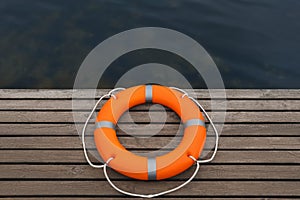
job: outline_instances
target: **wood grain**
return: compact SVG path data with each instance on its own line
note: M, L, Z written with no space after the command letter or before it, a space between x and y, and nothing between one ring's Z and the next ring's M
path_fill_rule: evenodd
M293 136L300 136L300 124L275 124L269 123L271 124L224 124L221 134L221 136ZM78 133L74 124L61 123L57 124L17 124L5 124L0 124L0 136L61 136L78 136ZM178 129L178 125L174 124L165 124L157 135L170 136L174 135ZM136 130L135 126L128 124L126 126L126 132L135 135L143 135L143 133ZM118 135L122 136L127 135L123 130L117 129ZM89 133L93 132L95 126L89 125L87 131ZM156 128L157 124L153 124L153 126L148 126L149 129L157 130ZM83 124L78 124L78 128L81 134L82 127L83 129ZM208 135L213 135L212 129L209 129ZM219 127L221 125L215 125Z
M218 179L223 180L225 179L230 180L253 180L262 179L278 180L282 179L287 180L299 180L299 177L294 175L299 173L300 169L300 165L293 166L279 165L244 165L238 164L232 165L205 165L201 166L200 170L195 179L198 180L214 180ZM80 179L97 180L104 180L105 178L101 170L92 168L88 165L76 165L72 164L56 165L36 165L32 164L26 165L22 164L18 165L10 164L11 165L5 164L0 165L0 179L3 180L17 179L21 180L26 179L32 179L36 180L39 179L43 180L48 179L55 179L60 180L69 179L76 180ZM188 178L194 170L194 166L183 173L174 177L170 178L170 180L183 180ZM120 174L110 169L109 170L110 177L114 180L125 180L130 181L131 179Z
M180 195L187 196L232 196L271 196L300 196L300 181L295 181L291 182L287 181L194 181L193 184L188 185L184 188L173 193L168 194L167 196L176 196ZM7 196L30 195L62 195L66 196L87 195L93 195L103 197L108 195L119 196L123 196L112 188L105 181L0 181L0 196ZM165 190L161 188L171 188L183 183L177 181L143 182L126 182L125 185L123 181L115 181L115 184L128 191L134 191L138 193L152 193ZM146 187L148 191L144 191Z
M219 148L223 150L230 149L243 150L252 149L271 149L300 150L300 137L220 137ZM0 150L3 149L82 149L81 141L79 137L70 137L66 136L60 137L43 137L40 136L36 137L1 137L0 142ZM136 149L148 149L152 148L157 149L161 148L167 145L172 142L174 143L173 147L176 147L179 142L181 141L181 137L136 137L120 137L119 139L121 143L127 148ZM94 146L94 141L93 137L88 137L90 138L86 138L86 142L87 146ZM208 137L206 143L209 144L214 144L215 138L213 137Z
M77 89L73 90L69 89L0 89L0 99L52 99L50 98L59 99L71 99L73 95L77 98L82 98L84 99L89 98L98 98L102 95L107 93L111 89L96 90L96 91L89 89ZM242 90L234 89L226 89L226 98L251 99L300 99L300 94L298 89L240 89ZM201 99L210 98L210 96L217 98L223 98L224 90L216 89L212 89L209 91L206 89L195 89L192 91L188 89L186 91L189 93L194 93L197 97Z
M85 164L86 162L82 150L1 150L0 159L0 163L70 163ZM295 164L300 164L300 151L291 150L287 151L273 150L258 151L260 150L235 151L231 151L219 150L215 160L211 163L242 163L246 164L251 163L261 163L288 164L286 163ZM140 150L141 151L135 150L131 152L145 152Z
M19 111L0 111L0 123L7 123L11 122L16 123L62 123L64 122L73 123L74 121L72 112L55 112L51 111L47 112L33 112L27 111L23 112ZM255 112L247 112L244 111L240 112L226 112L226 123L250 123L261 122L268 123L272 122L283 123L300 123L300 112L265 112L261 111ZM125 114L121 117L120 122L125 123L132 122L132 120L137 123L149 123L150 120L149 115L153 116L151 122L156 123L162 123L162 119L164 118L163 114L155 112L130 112L130 114ZM171 112L166 112L166 123L174 123L179 122L179 118L175 113ZM75 120L76 123L84 123L89 113L90 112L77 112L78 119ZM92 121L96 120L93 117L91 120ZM215 120L216 123L220 121ZM212 114L209 111L208 114ZM214 120L214 117L211 118Z
M81 110L90 111L95 103L95 100L75 100L72 102L71 100L14 100L0 100L0 110L5 111L23 110L32 111L40 111L38 110L53 111L57 110L70 111L74 110L76 111ZM278 110L285 111L300 110L300 105L299 100L251 100L247 100L242 99L238 100L230 100L226 101L226 110L245 110L249 111L260 110ZM211 100L199 100L202 106L207 110L224 110L224 101L220 100L215 100L211 102ZM133 110L142 111L149 110L150 106L154 110L159 111L165 109L170 110L167 108L160 108L154 107L149 104L144 105L139 105L132 109ZM106 101L104 101L99 104L99 109L103 105ZM75 106L71 106L74 102ZM213 102L213 108L211 105Z
M93 101L109 90L97 90L95 96L92 90L20 90L0 89L0 196L9 199L94 199L98 198L111 199L132 199L113 190L106 181L102 170L92 168L87 164L83 155L81 142L77 132L80 133ZM194 181L182 189L159 199L177 199L181 198L190 199L258 199L265 198L272 199L300 198L300 90L295 89L265 90L243 90L227 89L226 93L227 97L227 112L225 125L217 124L222 130L217 156L212 163L202 165ZM161 107L146 105L142 105L132 109L121 118L117 133L122 144L134 153L148 152L159 149L175 139L179 142L181 137L174 137L178 131L182 130L178 116L168 109ZM161 191L180 184L190 176L193 171L194 166L185 172L164 181L156 182L152 181L148 182L132 180L110 169L109 173L113 181L122 188L131 191L145 193L151 193ZM206 109L211 111L211 99L216 105L212 114L220 114L224 112L222 90L211 90L212 97L207 90L197 89L195 94ZM87 130L87 143L93 144L92 134L94 129L93 118ZM78 117L74 125L72 109L72 97L73 93L77 99L73 101L79 105L75 110ZM212 129L208 128L207 144L214 144L214 139ZM130 117L138 124L130 124ZM219 118L213 117L214 122L220 122ZM167 124L162 124L165 115ZM158 133L153 137L149 137L152 133ZM97 154L96 148L90 151ZM204 153L209 151L206 145ZM93 162L98 162L92 155Z

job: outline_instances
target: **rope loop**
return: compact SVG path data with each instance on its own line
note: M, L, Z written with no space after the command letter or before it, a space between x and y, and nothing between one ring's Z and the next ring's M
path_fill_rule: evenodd
M109 96L115 98L113 99L117 99L117 98L113 93L117 91L124 90L126 89L124 88L117 88L113 89L110 91L108 93Z
M191 158L196 164L196 168L194 172L191 176L190 178L180 185L171 189L162 192L151 194L146 194L132 193L121 189L114 184L110 179L107 172L107 167L110 161L111 161L115 158L111 157L109 158L104 165L103 170L105 176L109 184L117 191L123 194L135 197L150 198L156 197L170 193L176 191L180 189L192 181L197 174L199 170L200 166L199 162L197 162L197 159L190 155L189 158Z
M86 129L91 118L97 107L104 98L113 97L115 100L116 98L116 96L112 93L114 92L122 90L125 90L125 88L117 88L110 90L108 93L101 96L94 106L86 120L82 131L82 142L84 154L85 158L90 166L96 168L102 168L104 167L104 163L103 165L96 165L91 162L88 156L86 148L85 139L85 135Z
M95 168L103 168L103 171L106 178L109 184L117 191L123 194L136 197L151 198L167 194L175 191L178 190L186 185L194 179L198 172L200 167L200 163L204 163L211 162L214 158L217 152L219 137L218 132L213 122L205 110L199 102L188 94L187 92L181 89L174 87L169 87L171 88L179 91L183 93L182 98L186 96L190 99L201 109L212 126L215 133L215 146L214 151L211 157L211 158L204 160L198 160L192 156L191 155L187 156L194 161L196 165L196 168L194 172L191 176L190 178L180 185L171 189L161 192L153 194L141 194L133 193L126 191L123 190L117 187L110 179L107 173L107 166L108 168L110 162L114 159L114 157L110 157L103 165L96 165L91 162L88 156L85 143L85 134L88 123L90 120L97 107L103 99L109 97L113 97L114 99L118 99L117 98L113 93L121 90L125 90L125 88L116 88L111 90L106 94L100 97L91 111L86 121L85 122L82 132L82 141L84 153L84 155L89 165Z
M204 114L205 116L209 121L214 131L215 135L215 144L214 151L212 155L209 159L203 160L197 160L198 163L207 163L212 161L216 155L218 147L219 139L219 135L214 123L208 114L203 107L196 99L192 97L185 91L181 89L174 87L169 87L171 88L179 91L183 93L182 98L186 96L194 102L201 110Z

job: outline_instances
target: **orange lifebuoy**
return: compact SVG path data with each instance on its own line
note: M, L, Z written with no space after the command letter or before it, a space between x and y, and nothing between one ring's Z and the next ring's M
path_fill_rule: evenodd
M116 94L116 99L110 98L104 105L98 114L96 121L96 129L94 133L95 144L100 155L106 162L111 157L115 158L109 163L110 167L122 174L132 178L143 180L159 180L168 178L176 175L188 169L194 162L189 156L193 156L194 158L198 158L204 146L206 135L205 120L198 106L186 96L184 98L182 93L168 87L157 85L141 85L129 88ZM115 127L122 114L129 109L136 106L147 102L156 103L170 108L179 115L184 126L184 133L181 142L173 151L157 157L148 157L137 155L127 150L122 146L117 137Z

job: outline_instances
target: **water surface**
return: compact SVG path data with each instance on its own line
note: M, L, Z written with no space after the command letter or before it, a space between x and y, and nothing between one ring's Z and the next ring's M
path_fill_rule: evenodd
M216 63L223 77L226 88L299 88L300 66L300 0L226 0L148 1L144 0L124 1L75 0L71 1L51 0L1 0L0 5L0 88L72 88L76 73L85 56L99 43L112 35L128 29L147 26L156 26L174 29L188 35L204 46ZM150 61L154 61L184 67L188 64L166 52L144 50L125 55L112 64L111 69L118 67L125 71L137 64ZM194 87L205 87L202 81L186 67L189 78ZM117 76L113 70L109 75L114 78L102 80L101 86L112 87Z

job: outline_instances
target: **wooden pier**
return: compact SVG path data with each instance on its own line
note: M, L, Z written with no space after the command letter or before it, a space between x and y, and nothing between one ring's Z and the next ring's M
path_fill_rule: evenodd
M171 199L184 198L222 199L226 198L273 199L300 198L300 90L251 90L241 89L237 90L227 89L227 114L220 140L219 150L215 159L212 163L202 165L198 174L192 182L178 191L161 197ZM94 169L87 164L83 154L81 142L74 125L72 111L72 90L2 90L0 92L0 197L19 199L95 199L99 198L112 199L132 199L119 193L112 189L105 179L102 169ZM119 130L119 137L122 144L134 151L146 151L158 149L172 139L180 121L177 115L167 109L167 122L159 134L154 137L146 138L135 138ZM192 167L184 173L164 181L136 181L123 176L111 170L108 171L114 183L125 190L139 193L155 193L179 185L190 176L194 168ZM147 106L140 106L132 110L131 114L136 123L145 123L149 122ZM82 90L82 97L76 100L82 101L82 108L75 111L83 117L78 123L83 123L90 110L84 104L89 98ZM210 99L207 90L196 90L200 101L210 112ZM98 96L108 91L100 90Z

